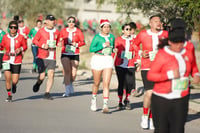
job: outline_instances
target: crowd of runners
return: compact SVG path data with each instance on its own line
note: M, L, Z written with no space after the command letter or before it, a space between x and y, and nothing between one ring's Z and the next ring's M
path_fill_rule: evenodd
M200 79L200 74L197 67L193 44L188 40L186 40L186 25L183 19L175 19L171 21L169 30L164 30L161 20L160 15L154 15L149 18L149 29L142 30L136 35L135 31L137 28L134 22L125 23L121 27L121 36L115 37L111 32L112 25L108 19L101 19L98 27L100 32L95 34L90 45L89 51L92 53L91 63L91 69L94 81L91 90L92 94L90 111L97 111L97 98L100 82L103 81L103 98L102 113L109 113L109 87L113 69L115 69L118 80L118 85L117 92L119 100L118 110L131 109L129 97L136 90L135 75L135 71L141 71L142 80L144 85L143 113L141 119L141 127L144 129L155 129L154 133L183 133L188 111L188 105L190 88L189 87L191 82L189 78L191 75L193 78L193 83L199 83ZM33 92L38 92L47 74L46 89L44 95L44 99L53 100L53 98L50 94L54 80L54 74L56 66L56 47L61 47L61 62L63 67L64 89L63 97L67 97L74 93L73 83L75 80L77 71L79 64L80 47L85 45L84 35L82 30L76 24L77 18L73 16L69 16L66 20L68 25L59 31L55 26L55 22L56 18L52 15L47 15L45 21L40 20L36 20L36 26L31 30L24 25L24 20L19 18L19 16L14 16L13 20L9 22L7 33L0 29L0 56L1 62L0 69L4 71L5 81L5 86L8 96L5 102L12 102L12 96L17 90L17 84L19 80L23 56L27 49L27 38L32 40L31 48L33 55L33 72L38 72L38 77L33 86ZM126 97L123 99L123 94Z

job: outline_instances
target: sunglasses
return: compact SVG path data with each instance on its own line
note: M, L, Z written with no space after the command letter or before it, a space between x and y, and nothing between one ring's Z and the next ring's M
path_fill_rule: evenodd
M71 20L69 20L68 23L75 23L75 21Z
M127 28L124 30L128 31L131 31L131 28Z
M16 29L14 30L19 29L15 26L9 26L9 29Z

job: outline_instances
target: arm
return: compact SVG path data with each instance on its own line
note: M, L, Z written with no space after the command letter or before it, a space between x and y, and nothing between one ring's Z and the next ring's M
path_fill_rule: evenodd
M82 30L78 30L78 33L79 41L77 45L77 47L80 47L85 45L84 36L82 32L80 31Z
M98 36L95 35L91 43L90 48L90 52L96 52L104 48L103 44L101 44L100 45Z
M162 56L162 53L160 52L159 51L156 55L155 59L152 63L149 72L148 70L147 79L154 82L160 82L172 79L179 77L178 65L177 62L175 63L168 64L168 61L165 60L166 57ZM164 71L164 72L162 71L163 67L169 67L168 70L169 71ZM167 65L169 66L166 66Z

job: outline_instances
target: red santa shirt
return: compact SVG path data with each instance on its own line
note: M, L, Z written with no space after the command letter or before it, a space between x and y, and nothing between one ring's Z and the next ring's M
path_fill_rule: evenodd
M19 27L18 32L19 34L23 35L26 40L28 37L28 33L29 35L30 29L28 27L24 26L25 27Z
M3 37L2 42L0 46L1 46L1 50L5 49L5 52L3 58L3 62L9 62L11 64L21 64L22 62L22 56L23 52L27 49L27 44L23 36L17 33L18 34L14 37L12 37L8 34L10 33L8 33ZM18 55L15 51L16 49L20 48L22 52L21 51Z
M138 46L138 49L140 49L140 44L142 44L142 51L146 51L145 50L149 53L149 58L145 58L141 57L141 70L148 70L150 69L151 61L153 61L154 58L156 53L157 53L157 47L159 43L159 39L163 39L168 37L168 32L163 30L159 31L161 32L155 33L151 32L150 28L149 30L144 30L140 32L137 36L134 41L134 44ZM137 54L141 55L141 50L137 51L140 52Z
M119 66L125 68L135 67L134 63L136 62L136 59L138 59L138 54L137 50L138 52L137 46L133 45L133 39L135 39L131 37L127 38L123 36L122 36L115 38L115 48L117 48L117 50L115 62L115 66Z
M61 30L60 35L61 40L62 38L62 54L69 55L76 55L80 54L80 49L78 48L85 45L84 38L84 36L80 29L79 29L75 27L72 32L71 30L70 32L69 28L65 28ZM76 44L76 46L75 47L70 44L73 42L77 43Z
M189 79L190 73L193 78L195 74L199 74L195 61L195 58L192 52L186 49L184 49L179 53L174 52L170 50L168 46L165 46L163 49L159 50L156 56L154 61L152 62L150 70L148 72L147 76L148 80L155 82L153 90L153 93L162 97L169 99L174 99L183 97L189 94ZM174 69L179 69L180 78L176 79L174 78L173 74L173 70L176 70Z
M38 52L37 57L43 59L55 60L56 58L56 46L58 45L59 37L59 32L58 30L54 28L55 29L50 30L45 27L43 28L42 28L38 31L33 40L33 43L39 47ZM44 44L48 44L49 45L49 49L44 49Z

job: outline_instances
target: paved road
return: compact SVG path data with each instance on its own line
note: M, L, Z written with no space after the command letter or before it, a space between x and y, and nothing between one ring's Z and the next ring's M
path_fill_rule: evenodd
M148 130L144 130L140 128L140 119L142 111L142 96L137 98L135 97L131 97L131 103L132 110L128 110L118 111L116 107L117 107L118 101L115 84L116 81L112 81L112 84L109 103L111 114L101 114L102 100L102 90L101 88L98 97L98 112L91 112L89 109L90 105L91 93L92 80L80 75L78 76L76 81L74 85L76 93L72 97L62 98L61 96L64 90L64 86L62 83L63 79L62 74L63 73L57 72L55 76L55 82L53 88L51 92L55 99L51 101L46 100L42 99L43 94L45 90L45 85L46 81L42 84L41 89L38 93L32 93L32 86L36 80L37 74L27 73L25 70L21 75L21 77L18 85L17 92L13 97L14 102L9 103L4 102L7 96L4 85L4 78L0 78L0 133L122 133L120 132L129 133L153 133L153 131ZM189 114L188 121L186 124L186 133L200 133L200 114L190 111ZM141 85L141 81L137 81L137 86L140 87Z

